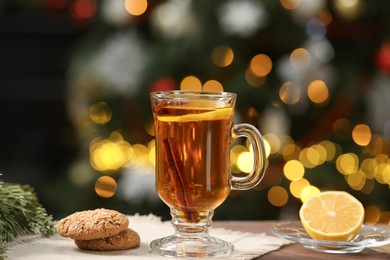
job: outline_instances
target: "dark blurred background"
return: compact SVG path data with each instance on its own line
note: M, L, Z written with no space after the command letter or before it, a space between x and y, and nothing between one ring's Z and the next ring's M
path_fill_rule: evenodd
M305 195L329 189L347 190L361 200L366 208L366 223L390 222L390 105L390 45L389 30L390 5L388 1L348 0L311 1L307 0L215 0L157 0L153 1L131 0L0 0L0 172L4 181L32 185L36 190L40 201L56 219L78 210L100 207L116 208L128 214L153 213L169 219L168 208L155 196L153 175L154 149L152 124L148 96L149 91L186 88L188 84L208 88L223 86L224 90L238 93L237 115L236 122L250 122L260 129L269 145L267 177L254 191L232 193L228 200L216 211L215 219L295 219ZM247 149L244 142L234 148L232 160L233 171L243 171L237 157Z

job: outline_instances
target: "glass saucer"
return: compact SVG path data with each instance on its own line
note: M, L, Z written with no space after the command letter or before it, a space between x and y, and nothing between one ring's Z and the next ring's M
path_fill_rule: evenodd
M270 228L271 233L275 235L301 244L306 248L314 251L328 253L339 254L360 253L364 248L371 247L376 247L390 244L390 226L382 225L384 226L371 226L363 225L359 233L352 241L344 242L333 241L317 240L313 239L307 234L300 221L294 221L275 225Z

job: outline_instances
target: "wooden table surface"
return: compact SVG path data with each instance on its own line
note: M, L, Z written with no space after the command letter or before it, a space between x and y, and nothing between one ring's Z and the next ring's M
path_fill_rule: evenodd
M319 260L324 259L328 260L331 258L332 260L337 259L371 259L369 260L378 259L390 259L390 245L374 248L368 248L364 249L361 253L355 254L348 254L344 255L336 254L332 254L316 252L309 250L305 248L301 245L296 243L289 245L283 247L279 250L269 253L256 259L299 259L299 260L306 259L315 259ZM269 228L277 222L274 221L213 221L213 227L222 227L230 229L239 231L257 233L261 233L265 232L266 234L271 235Z

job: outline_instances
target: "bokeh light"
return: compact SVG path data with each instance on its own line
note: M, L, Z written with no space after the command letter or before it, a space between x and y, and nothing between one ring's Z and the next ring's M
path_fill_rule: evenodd
M371 205L370 205L365 208L365 216L364 223L369 225L373 225L377 223L380 217L380 210L377 206Z
M339 172L345 175L353 174L353 173L357 171L359 163L359 160L356 154L352 153L347 153L339 156L336 161L336 167Z
M268 55L264 54L258 54L251 59L250 64L250 68L252 72L256 75L260 77L264 77L268 75L271 72L272 68L272 62L271 58Z
M99 178L98 178L95 184L95 192L101 197L105 198L109 198L115 195L117 188L117 184L115 180L112 177L108 176L103 176Z
M310 186L306 186L302 189L300 199L301 197L301 201L304 202L312 196L320 193L320 190L316 187L312 185L308 185Z
M355 143L361 146L366 146L370 143L371 139L371 131L369 126L365 124L359 124L354 127L352 131L352 137Z
M301 91L294 83L290 82L285 82L281 87L279 91L279 96L282 101L286 104L290 104L289 105L297 103L300 100L301 96Z
M311 64L312 59L310 54L306 49L302 48L297 48L291 53L290 57L290 61L291 63L296 69L303 70L309 67Z
M277 135L269 133L264 135L263 136L264 140L266 140L270 147L270 155L278 153L278 152L280 148L280 141Z
M252 171L254 163L253 153L248 151L246 151L240 153L237 158L237 165L240 170L245 173L249 173Z
M268 192L267 197L269 202L273 205L277 207L281 207L285 205L287 203L288 199L288 194L285 188L284 188L280 186L273 186Z
M301 196L302 192L305 187L310 186L310 184L308 180L304 178L301 178L301 179L294 181L291 182L289 186L290 191L293 196L299 199Z
M96 0L77 0L73 1L70 8L70 12L73 18L77 20L84 20L89 19L95 16L97 11L97 5Z
M201 90L202 88L202 84L200 80L197 77L193 76L187 76L181 81L180 85L180 89L183 90Z
M304 176L305 171L304 167L302 163L296 160L291 160L286 163L283 168L283 171L286 178L293 181L296 181L300 179Z
M208 80L203 86L203 90L208 91L221 92L223 91L223 87L221 83L215 80Z
M212 61L216 66L221 67L226 67L230 65L233 62L234 56L233 50L230 47L223 45L215 47L212 51L211 56Z
M282 7L288 10L292 10L298 8L301 2L301 0L280 0L280 3Z
M112 114L112 112L110 108L106 102L99 102L92 105L89 110L90 117L93 122L97 124L102 125L107 123L111 120Z
M327 86L325 82L321 80L313 80L309 85L307 90L307 94L309 98L314 104L319 105L323 105L329 98L329 91Z
M359 170L358 170L353 173L345 176L347 182L350 187L355 190L360 190L364 187L365 183L365 179L366 180L363 172Z
M125 0L125 7L128 13L134 16L138 16L144 14L147 9L148 4L146 0Z
M333 1L335 10L339 15L345 19L350 20L352 20L356 18L361 15L361 14L364 9L364 2L361 0L335 0Z

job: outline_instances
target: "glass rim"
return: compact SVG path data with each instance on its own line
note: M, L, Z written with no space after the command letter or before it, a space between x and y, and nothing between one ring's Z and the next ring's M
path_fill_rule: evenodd
M167 91L156 91L150 92L150 96L153 97L164 97L175 96L184 98L197 97L207 97L205 96L218 98L223 97L232 97L236 98L237 94L232 92L226 92L224 91L220 92L216 91L198 90L169 90Z

